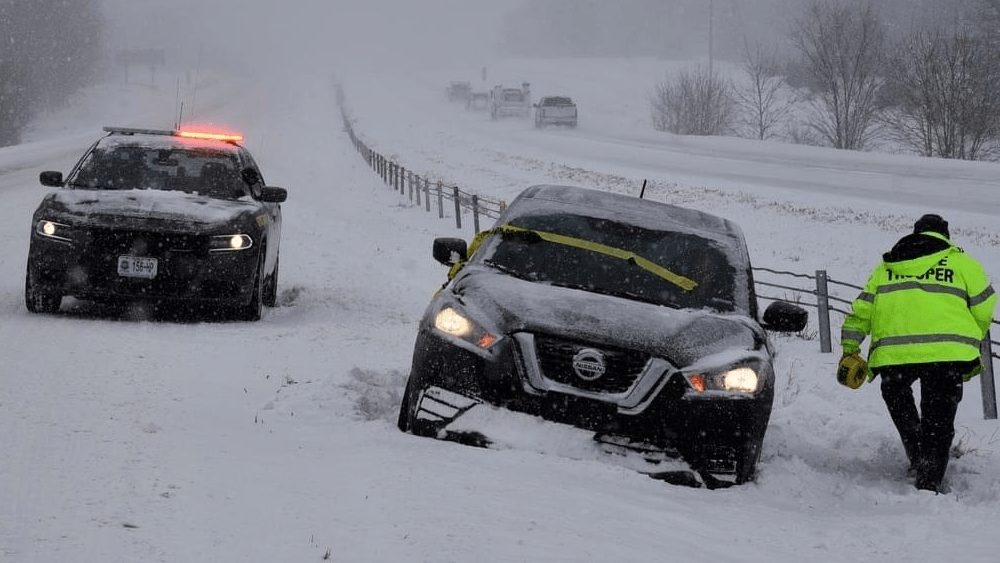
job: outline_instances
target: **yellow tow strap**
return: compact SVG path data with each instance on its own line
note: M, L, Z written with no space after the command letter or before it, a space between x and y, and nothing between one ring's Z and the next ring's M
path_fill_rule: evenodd
M541 231L505 224L477 233L469 245L468 256L472 256L486 238L495 234L507 234L532 233L549 242L586 250L602 254L630 262L688 291L692 290L699 284L695 281L675 273L666 268L632 252L592 241L549 232ZM449 278L453 277L464 264L463 262L454 265L449 273Z

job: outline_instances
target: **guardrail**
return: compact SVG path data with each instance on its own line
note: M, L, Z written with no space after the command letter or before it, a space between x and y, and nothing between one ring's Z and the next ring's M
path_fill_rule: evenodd
M473 215L473 233L480 231L480 215L496 219L506 206L505 200L486 197L437 180L433 181L412 171L372 149L357 136L344 108L342 89L338 85L337 94L345 129L355 148L373 170L392 189L403 195L409 194L409 201L431 213L433 199L440 218L445 218L445 208L453 209L456 227L462 229L462 213L465 209ZM821 353L832 353L831 311L847 316L854 298L863 288L858 285L831 279L825 270L817 270L811 275L754 266L754 283L759 299L787 302L816 309ZM1000 348L1000 342L991 340L989 331L981 344L984 372L980 377L983 399L984 419L997 419L997 410L993 360L1000 360L1000 356L992 350ZM778 289L792 293L784 296L768 295L765 291ZM812 280L811 286L792 285L800 280ZM844 296L847 290L854 290L850 296ZM1000 322L993 320L992 324L1000 327ZM445 200L452 202L446 206Z
M408 193L410 202L421 208L421 200L427 212L432 212L432 201L436 203L439 218L445 218L446 212L446 200L451 202L447 207L454 210L454 218L458 229L462 228L462 210L471 212L474 232L480 232L480 215L495 219L506 206L506 200L492 198L460 189L458 185L445 185L442 180L432 180L408 170L399 163L375 151L357 136L344 108L342 90L338 85L337 95L345 128L355 148L373 170L392 189L403 195Z

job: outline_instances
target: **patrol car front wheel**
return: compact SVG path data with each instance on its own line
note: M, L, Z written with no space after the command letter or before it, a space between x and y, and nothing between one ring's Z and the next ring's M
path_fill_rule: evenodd
M61 305L62 295L56 293L43 291L35 287L32 281L32 276L29 268L26 276L25 289L25 301L28 311L34 313L54 313L58 311Z

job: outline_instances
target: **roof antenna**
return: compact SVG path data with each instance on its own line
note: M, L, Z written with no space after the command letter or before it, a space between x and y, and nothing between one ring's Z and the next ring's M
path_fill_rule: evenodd
M648 179L644 179L640 193L639 198L641 199L643 198L647 183Z

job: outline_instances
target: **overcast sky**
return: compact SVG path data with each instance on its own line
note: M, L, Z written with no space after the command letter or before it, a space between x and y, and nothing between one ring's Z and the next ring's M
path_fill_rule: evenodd
M319 67L331 68L350 63L406 64L429 63L444 59L465 59L471 62L492 56L496 48L502 15L519 4L520 0L490 1L486 0L288 0L281 2L268 0L103 0L109 17L109 39L112 49L165 49L170 60L185 65L196 64L199 51L203 49L205 64L244 65L254 70L270 67L285 67L298 60Z

